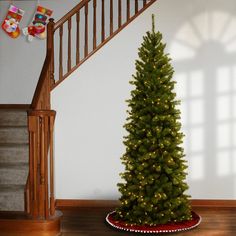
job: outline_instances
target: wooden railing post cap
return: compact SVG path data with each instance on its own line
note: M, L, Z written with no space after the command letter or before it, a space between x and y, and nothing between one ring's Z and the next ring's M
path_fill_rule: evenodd
M54 19L55 18L50 18L48 24L49 27L54 27L55 24Z
M51 23L55 23L54 20L54 18L50 18L49 21Z

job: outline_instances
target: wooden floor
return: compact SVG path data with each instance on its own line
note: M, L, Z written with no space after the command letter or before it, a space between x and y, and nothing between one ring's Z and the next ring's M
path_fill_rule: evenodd
M62 232L59 236L122 236L146 235L144 234L137 234L118 231L108 226L105 222L105 218L106 214L112 210L114 210L110 208L65 208L61 209L63 213L62 226ZM203 207L201 208L194 208L194 211L201 215L202 221L200 225L196 228L192 230L181 233L163 234L157 234L160 235L166 235L189 236L236 236L236 208L211 208ZM24 234L16 233L18 234L10 234L4 233L3 235L0 231L0 236L23 236ZM51 234L43 234L31 233L30 236L56 236ZM154 235L152 234L145 234L148 235Z
M62 232L60 236L113 236L121 236L144 235L117 231L107 225L104 220L107 213L113 209L106 208L78 208L73 210L69 209L63 209L63 213L64 215L62 223ZM187 232L171 234L158 234L161 235L166 235L203 236L236 236L236 208L195 208L194 211L201 215L202 219L202 223L197 228Z

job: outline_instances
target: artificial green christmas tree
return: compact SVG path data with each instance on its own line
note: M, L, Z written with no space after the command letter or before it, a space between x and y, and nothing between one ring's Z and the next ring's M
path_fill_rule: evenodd
M139 50L139 58L136 62L136 73L130 83L135 87L131 94L131 99L127 101L130 108L128 112L129 116L125 125L128 134L125 138L126 151L121 159L125 167L125 172L121 174L125 182L118 184L121 195L120 201L122 205L116 209L114 219L118 221L122 221L132 226L139 225L144 225L153 226L175 222L190 221L192 218L189 196L184 193L189 188L185 182L186 176L186 163L184 159L184 151L181 145L184 137L181 131L180 112L177 106L179 102L176 98L174 90L175 81L173 79L174 70L170 63L169 55L164 52L165 46L162 42L162 34L155 31L153 15L153 22L152 31L147 33L143 38L143 42Z

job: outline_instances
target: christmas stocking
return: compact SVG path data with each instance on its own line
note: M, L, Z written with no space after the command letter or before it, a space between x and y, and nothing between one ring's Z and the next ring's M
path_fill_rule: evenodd
M40 38L41 39L45 39L46 37L46 31L47 17L49 17L52 15L52 11L44 7L38 5L37 10L34 16L34 20L32 21L31 25L27 27L22 30L24 35L28 36L28 40L31 41L32 41L34 37Z
M19 24L24 14L24 11L12 5L10 5L10 7L6 16L2 24L2 28L9 36L13 38L17 38L20 34Z

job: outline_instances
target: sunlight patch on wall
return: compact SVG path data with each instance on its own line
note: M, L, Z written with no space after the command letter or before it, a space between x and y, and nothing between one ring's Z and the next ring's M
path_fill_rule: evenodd
M233 162L232 166L233 170L233 173L236 174L236 149L233 153L233 158L232 162ZM235 191L235 193L236 193L236 192Z
M187 74L185 73L177 73L173 76L175 76L175 81L177 81L177 82L175 86L175 91L177 95L178 99L184 99L187 95Z
M199 180L204 179L204 157L201 155L196 155L192 156L192 157L189 162L189 175L190 179L195 180Z
M196 34L201 38L201 41L205 41L209 40L209 35L210 29L211 27L209 23L210 21L210 17L208 12L205 12L197 16L192 19L192 26L195 30Z
M228 13L217 11L215 11L211 13L212 18L211 23L212 29L212 39L217 40L219 40L222 36L224 34L222 34L224 30L228 23L229 17L231 17Z
M224 124L219 124L217 128L217 147L220 148L226 148L230 147L231 141L231 125L228 123Z
M232 74L233 82L232 80L233 84L232 87L233 85L233 90L236 91L236 66L233 66L232 69Z
M204 92L204 74L202 70L195 70L197 71L192 71L190 74L189 82L190 84L190 91L189 91L191 95L191 97L194 96L202 96Z
M228 53L233 52L235 52L236 48L236 17L230 16L228 16L228 21L226 25L225 26L224 34L222 34L222 38L221 42L226 45L226 50Z
M222 151L217 153L217 175L220 176L227 176L230 172L231 174L231 156L229 151Z
M230 53L236 51L236 17L229 14L225 12L217 11L213 11L209 12L207 11L202 13L185 23L177 33L175 39L170 48L170 54L174 60L188 59L192 59L196 54L198 49L202 46L204 42L211 40L220 42L225 48L226 52Z
M177 60L188 59L194 58L196 53L195 50L187 45L184 45L181 41L181 43L176 41L176 42L173 43L170 48L170 53L173 60Z
M199 124L203 124L204 122L204 103L203 99L193 99L190 104L189 111L189 119L191 124L194 125Z
M190 22L186 22L178 32L176 35L176 39L181 42L186 42L186 38L188 38L191 40L188 40L188 45L190 45L195 48L198 48L201 44L201 39L196 35L195 30L191 23Z
M206 183L210 189L213 185L208 181L211 179L216 181L214 184L220 188L214 192L218 191L220 196L226 196L231 195L234 191L236 197L236 184L232 186L236 173L236 53L236 16L232 15L227 12L219 11L205 11L190 18L180 27L170 47L170 53L175 63L176 74L175 75L177 96L181 101L181 121L183 125L183 131L186 135L184 142L184 146L186 154L186 158L189 162L189 171L188 169L190 183L199 191L198 187L202 184Z
M231 100L230 96L226 96L228 95L224 96L218 96L216 100L217 100L217 119L220 121L229 120L231 117Z
M191 132L189 136L190 142L190 152L200 152L204 150L204 146L205 138L204 129L202 127L198 127L196 128L192 128Z
M235 149L236 147L236 122L234 122L232 133L233 133L233 137L232 144ZM236 155L235 157L236 160ZM234 153L236 154L236 152Z
M231 74L230 67L218 67L216 73L216 89L218 93L225 92L227 92L231 90Z
M232 113L234 113L232 115L233 117L231 118L236 118L236 94L234 95L233 96L232 101L234 105Z

